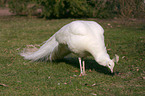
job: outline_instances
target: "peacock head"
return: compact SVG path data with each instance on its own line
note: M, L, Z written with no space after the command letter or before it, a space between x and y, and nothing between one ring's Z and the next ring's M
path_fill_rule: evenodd
M114 64L113 60L110 60L107 65L107 66L111 71L111 73L113 73L113 69L115 64Z
M116 53L115 56L115 57L107 63L107 67L111 70L111 73L113 73L113 69L116 62L117 63L119 61L119 57Z

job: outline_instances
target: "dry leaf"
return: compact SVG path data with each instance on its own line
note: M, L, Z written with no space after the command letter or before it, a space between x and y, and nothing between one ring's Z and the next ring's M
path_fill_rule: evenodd
M110 26L112 24L109 23L106 25Z
M0 86L8 87L8 85L0 83Z
M47 78L50 79L50 76Z
M19 48L16 49L17 51L21 49Z
M121 58L124 59L126 57L124 56Z
M75 78L71 76L70 76L70 78Z
M78 70L74 70L73 72L80 72Z
M107 49L109 51L112 49Z
M92 72L91 68L90 70L89 68L89 72Z
M92 86L96 86L95 82Z
M96 96L98 95L94 93L93 93L90 94Z
M19 83L23 83L21 81L17 81Z
M78 75L73 75L75 77Z
M68 83L65 82L64 84L66 85Z

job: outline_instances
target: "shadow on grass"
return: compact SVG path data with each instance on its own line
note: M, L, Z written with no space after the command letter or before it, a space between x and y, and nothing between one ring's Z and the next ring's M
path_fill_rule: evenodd
M89 69L94 70L97 72L102 73L108 75L114 76L114 73L111 73L110 70L106 67L99 65L95 60L89 59L85 59L85 69L87 70L91 70ZM65 62L67 64L69 64L75 67L80 68L78 58L67 58L63 59L55 61L56 63Z

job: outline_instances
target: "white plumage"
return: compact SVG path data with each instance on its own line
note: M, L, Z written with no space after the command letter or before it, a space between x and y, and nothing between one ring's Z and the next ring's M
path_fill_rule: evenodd
M116 56L112 61L107 53L107 52L104 41L104 34L103 36L104 31L102 27L97 23L93 21L74 21L64 26L57 32L51 37L47 40L45 44L41 46L39 50L33 53L25 52L21 53L20 55L24 57L26 59L34 61L41 60L50 60L50 61L63 58L67 55L71 53L72 53L76 54L79 58L81 73L80 75L85 75L85 63L83 59L85 57L91 55L93 56L96 62L103 66L108 66L106 67L110 68L111 72L113 72L114 63L115 61L118 62L119 58L116 54ZM83 62L83 66L82 68L82 64Z

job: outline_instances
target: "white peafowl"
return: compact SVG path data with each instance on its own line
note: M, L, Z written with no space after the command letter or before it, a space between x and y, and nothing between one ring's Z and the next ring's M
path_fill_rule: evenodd
M113 74L114 62L118 62L119 58L119 56L117 55L111 60L107 52L104 41L104 31L102 27L97 23L93 21L74 21L64 26L57 32L45 42L46 43L42 45L39 50L32 53L33 52L24 52L20 54L20 55L24 57L25 59L34 61L41 60L50 60L50 61L63 58L67 55L71 53L73 53L77 55L79 60L80 68L80 72L81 70L80 76L85 75L85 64L84 57L91 55L92 55L97 63L103 66L104 66L108 67L111 71ZM83 64L83 68L82 66Z

